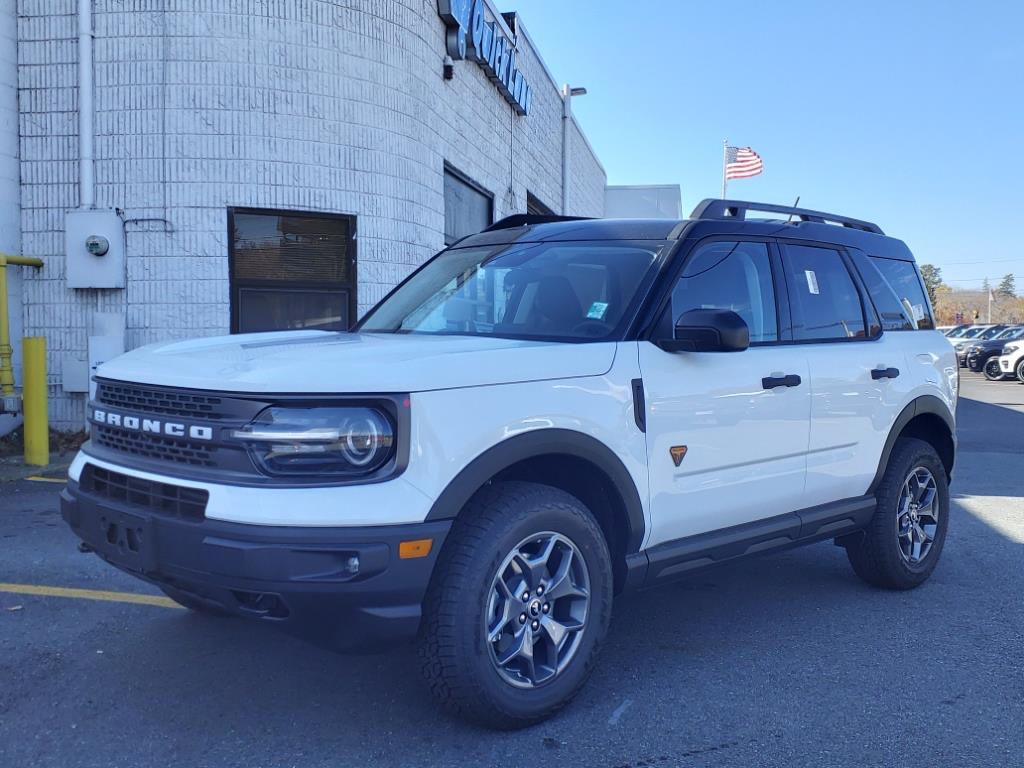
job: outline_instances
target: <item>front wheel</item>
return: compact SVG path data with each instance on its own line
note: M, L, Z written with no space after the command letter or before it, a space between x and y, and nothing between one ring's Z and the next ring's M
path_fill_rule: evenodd
M927 580L937 565L945 540L949 522L949 504L948 481L944 465L931 444L915 438L899 438L893 448L881 482L876 493L877 509L867 528L860 537L851 537L845 545L850 562L857 575L874 586L898 590L912 589Z
M425 676L435 696L448 710L484 725L504 729L524 727L549 717L577 694L591 672L610 621L613 580L608 547L603 534L590 512L575 497L554 488L526 482L501 482L484 488L467 506L456 521L435 570L425 603L418 648Z
M998 357L991 357L985 364L983 368L983 372L987 380L992 381L998 381L1004 379L1004 374L1001 369Z
M1016 377L1020 382L1024 383L1024 357L1016 363L1015 372Z

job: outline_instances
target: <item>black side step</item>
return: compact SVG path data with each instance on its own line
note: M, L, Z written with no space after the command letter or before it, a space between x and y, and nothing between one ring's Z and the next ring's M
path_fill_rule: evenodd
M844 535L860 530L867 526L877 508L874 495L867 495L802 510L744 524L663 543L629 557L627 583L629 587L647 588L711 567L749 556L782 550Z

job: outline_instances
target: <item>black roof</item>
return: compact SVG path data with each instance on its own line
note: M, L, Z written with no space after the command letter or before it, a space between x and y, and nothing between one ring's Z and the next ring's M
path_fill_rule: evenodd
M561 242L585 240L658 240L697 239L712 235L773 237L850 246L872 255L913 261L913 255L902 241L885 235L877 225L857 219L799 208L725 200L704 200L689 219L595 219L568 217L515 215L497 222L486 230L459 241L456 247L503 244L517 242ZM782 214L785 218L773 219L747 218L747 213L754 210Z

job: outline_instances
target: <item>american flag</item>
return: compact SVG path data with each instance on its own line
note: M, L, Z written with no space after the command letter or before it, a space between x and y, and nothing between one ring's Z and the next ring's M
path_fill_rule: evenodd
M738 148L729 146L726 150L726 167L725 176L726 180L751 177L761 174L764 166L760 156L749 147Z

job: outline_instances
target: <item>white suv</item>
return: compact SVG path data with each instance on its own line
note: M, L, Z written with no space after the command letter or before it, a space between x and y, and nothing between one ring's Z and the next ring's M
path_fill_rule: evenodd
M1024 341L1010 341L1002 349L998 360L1000 371L1006 376L1015 376L1020 382L1024 383Z
M946 537L958 372L952 349L939 332L907 246L867 222L799 209L709 199L684 221L621 221L514 216L453 245L423 266L365 317L353 333L298 331L214 338L142 347L100 367L90 408L91 438L73 463L61 508L86 548L197 611L256 617L332 647L377 647L385 640L417 637L425 674L441 703L467 717L500 728L536 723L566 703L591 673L611 619L613 594L669 581L738 558L828 539L844 546L856 574L880 588L909 589L924 582L936 566ZM782 214L774 220L751 219L747 209Z

